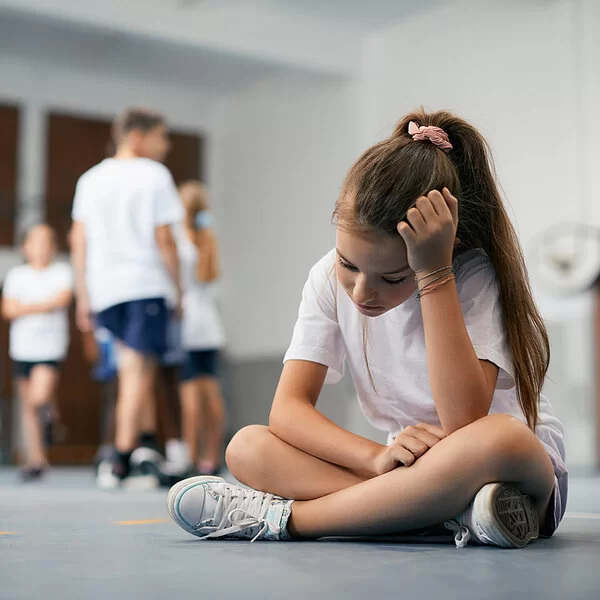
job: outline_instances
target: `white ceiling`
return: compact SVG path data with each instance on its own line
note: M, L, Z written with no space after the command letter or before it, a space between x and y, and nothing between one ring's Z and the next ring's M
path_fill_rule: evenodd
M40 22L48 19L56 26L84 27L141 37L242 58L248 60L299 68L323 73L340 75L351 73L358 63L361 37L400 20L415 11L424 10L445 0L93 0L0 0L0 8L9 9L13 19L16 11Z
M257 80L290 71L287 67L254 59L245 58L227 53L210 51L197 46L180 44L112 30L64 22L0 8L0 58L24 59L42 65L57 65L64 68L102 74L119 75L126 79L154 80L169 84L180 84L201 88L204 93L226 94L245 87Z

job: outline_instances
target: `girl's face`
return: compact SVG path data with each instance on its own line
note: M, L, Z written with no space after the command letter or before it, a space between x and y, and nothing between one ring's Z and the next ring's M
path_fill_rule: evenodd
M405 302L417 290L413 272L408 265L406 246L400 236L385 236L373 235L366 237L352 234L338 227L336 233L336 246L337 250L336 277L361 314L371 317L379 316Z
M49 265L52 261L56 251L56 247L54 231L48 225L39 225L32 228L26 238L23 247L24 253L28 262L33 266L37 268L43 268Z

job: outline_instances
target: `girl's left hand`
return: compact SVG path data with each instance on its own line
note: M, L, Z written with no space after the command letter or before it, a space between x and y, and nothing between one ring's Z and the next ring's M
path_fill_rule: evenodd
M415 206L408 211L407 216L408 223L400 222L397 226L398 233L402 236L407 248L407 256L409 265L416 275L431 272L439 268L452 265L452 261L458 223L458 201L446 187L442 191L434 190L418 198Z

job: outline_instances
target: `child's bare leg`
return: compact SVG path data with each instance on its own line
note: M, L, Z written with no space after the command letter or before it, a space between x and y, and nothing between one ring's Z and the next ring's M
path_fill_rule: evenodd
M132 451L136 447L139 430L140 420L148 392L153 386L155 367L154 360L130 348L120 345L119 350L119 382L118 397L116 409L116 424L115 445L118 451L124 453Z
M198 437L202 416L201 412L202 406L201 394L197 380L183 381L180 387L182 436L189 449L189 454L192 462L195 463L198 458Z
M139 433L152 434L156 434L157 430L157 400L154 389L152 387L148 387L145 392L138 423L139 429Z
M365 480L367 476L361 476L349 470L312 456L288 444L276 436L266 426L255 425L242 428L231 441L226 452L226 462L233 475L241 482L255 489L298 500L312 500L357 484Z
M57 369L47 365L36 365L31 371L29 383L29 396L34 405L38 408L47 404L54 405L55 395L59 380L59 372Z
M37 413L37 407L31 402L29 393L30 385L29 379L21 378L18 381L19 394L21 401L24 436L26 444L26 464L32 466L42 466L47 464L47 459L44 452L43 446L41 429Z
M490 482L511 482L534 501L541 519L545 517L554 483L553 467L545 450L532 432L521 422L506 415L492 415L479 420L455 432L437 444L408 468L398 468L391 472L315 500L294 503L288 529L293 536L311 538L329 535L351 535L392 533L427 526L454 517L465 509L481 487Z
M225 416L225 410L219 382L215 377L203 377L199 382L202 389L204 409L204 426L201 434L204 439L204 446L203 459L209 463L215 468L220 464L222 459Z
M178 367L162 365L158 367L157 374L156 396L157 404L157 413L167 441L181 438L180 426L179 395Z

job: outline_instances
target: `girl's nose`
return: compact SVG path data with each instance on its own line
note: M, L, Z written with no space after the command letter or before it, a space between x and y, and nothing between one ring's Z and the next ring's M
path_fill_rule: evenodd
M355 303L360 304L368 304L373 303L376 297L376 291L368 286L367 278L362 274L357 277L354 287L353 292L353 299Z

